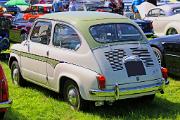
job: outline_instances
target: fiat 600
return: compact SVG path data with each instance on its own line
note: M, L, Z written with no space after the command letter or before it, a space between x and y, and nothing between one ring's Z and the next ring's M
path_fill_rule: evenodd
M64 12L60 13L56 13L44 15L36 20L29 34L27 39L20 44L16 44L12 46L9 62L12 78L14 84L22 86L26 84L26 80L47 88L61 94L68 103L75 109L80 109L86 106L88 101L94 101L96 105L101 105L105 102L113 102L120 99L141 97L143 99L152 100L157 92L163 93L164 85L168 83L167 78L167 72L165 68L161 68L155 55L148 43L146 38L142 31L138 26L138 25L127 18L117 14L93 12Z

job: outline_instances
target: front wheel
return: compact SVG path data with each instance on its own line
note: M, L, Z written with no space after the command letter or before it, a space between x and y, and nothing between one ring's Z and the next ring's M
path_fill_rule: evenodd
M85 104L85 100L84 100L81 98L79 90L76 84L77 83L75 83L72 81L69 80L65 82L64 90L63 92L64 100L70 104L73 109L78 110L82 109L88 104Z
M157 58L160 65L162 66L162 54L160 50L154 47L152 47L155 54Z
M22 76L20 70L19 66L17 61L13 61L11 67L11 73L12 81L15 85L24 86L25 86L25 81Z

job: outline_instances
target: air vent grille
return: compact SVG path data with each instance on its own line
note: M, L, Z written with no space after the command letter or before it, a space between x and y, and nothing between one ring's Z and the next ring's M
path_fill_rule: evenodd
M114 49L114 50L106 52L105 53L106 58L109 62L114 72L115 71L122 70L123 69L122 60L123 57L126 56L124 50L120 49Z
M141 48L129 48L132 50L132 54L135 55L139 56L142 60L146 66L146 67L150 67L154 66L154 64L150 54L148 50L143 48L139 49Z

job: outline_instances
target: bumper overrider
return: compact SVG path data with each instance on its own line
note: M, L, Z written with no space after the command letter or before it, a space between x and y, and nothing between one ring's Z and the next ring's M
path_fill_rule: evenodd
M11 107L12 103L12 100L7 100L9 101L1 102L0 103L0 109L4 108L8 108Z
M115 100L128 98L139 97L141 96L154 94L158 92L162 93L163 95L164 91L163 90L166 84L167 86L169 83L169 81L164 79L161 80L163 81L156 83L150 84L139 86L134 87L120 88L118 84L114 85L114 89L108 90L99 90L101 89L96 90L92 89L89 91L90 95L94 96L95 97L103 97L110 98L105 100Z

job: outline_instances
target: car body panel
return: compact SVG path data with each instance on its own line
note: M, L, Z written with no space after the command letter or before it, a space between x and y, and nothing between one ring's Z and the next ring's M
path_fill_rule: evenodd
M158 48L161 52L163 56L163 66L167 67L169 69L169 73L179 76L180 76L180 71L179 73L180 65L180 55L179 51L180 49L180 45L179 41L180 35L168 35L170 36L159 37L161 38L156 38L152 40L149 41L150 45L153 47L154 47Z
M11 29L9 30L10 32L10 41L14 42L18 42L18 43L22 42L21 34L24 33L28 34L31 27L32 27L33 23L33 21L29 19L32 19L30 18L35 19L36 17L38 16L35 16L27 19L23 18L26 17L26 14L22 13L18 13L15 17L12 22Z
M57 92L62 92L60 86L61 81L63 77L67 77L76 83L79 89L82 98L86 100L90 100L94 101L103 100L103 101L110 100L116 100L113 94L110 98L95 96L92 93L93 90L100 90L97 79L97 76L101 74L106 77L106 82L104 91L113 90L115 95L117 90L123 90L116 87L124 88L124 93L120 91L122 97L118 99L128 98L154 94L159 91L163 89L164 81L161 73L160 66L151 48L147 43L147 40L144 34L137 24L136 24L127 18L122 16L110 13L90 12L63 12L59 13L47 14L37 19L28 36L28 40L24 41L20 44L11 46L12 52L10 56L10 61L12 60L11 57L18 57L20 69L23 77L28 80L35 83L48 88ZM93 37L90 32L91 27L96 25L113 24L127 24L131 26L136 29L141 36L141 38L137 40L133 41L126 41L110 43L103 43L96 41ZM142 67L144 68L143 75L138 73L134 73L130 76L126 69L129 67L124 67L124 69L115 71L112 68L111 62L107 62L106 56L104 52L109 52L114 51L117 49L123 49L128 54L124 56L122 61L119 56L113 55L117 58L122 62L132 63L137 65L140 61ZM63 33L57 35L55 29L58 24L64 27L67 26L73 30L73 36L76 35L79 39L80 45L77 49L65 48L61 47L63 43L55 44L52 40L56 38L56 35L63 36ZM51 31L51 37L48 33L48 36L50 40L49 44L33 42L34 29L45 30L43 26L42 22L50 23L52 28L53 29L46 29ZM36 24L40 23L40 21L42 25L40 27L36 27ZM68 30L67 32L65 28L65 41L67 36ZM137 94L139 95L132 95Z
M5 74L1 65L0 63L0 73L1 71L0 75L1 73L0 86L1 90L0 95L0 112L6 112L8 108L10 108L12 104L12 100L9 99L8 86L7 80ZM1 118L3 117L2 115Z

